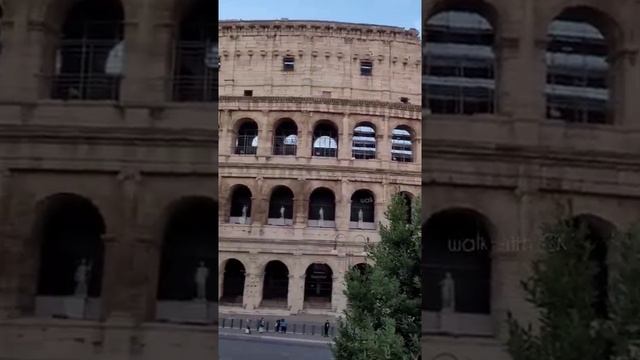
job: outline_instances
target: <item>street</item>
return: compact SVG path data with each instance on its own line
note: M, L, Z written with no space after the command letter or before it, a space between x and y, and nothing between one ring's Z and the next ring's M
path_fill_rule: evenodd
M251 335L241 336L226 336L220 333L219 342L219 360L248 360L252 359L269 360L332 360L334 359L328 344L307 340L280 338L269 336L262 337Z

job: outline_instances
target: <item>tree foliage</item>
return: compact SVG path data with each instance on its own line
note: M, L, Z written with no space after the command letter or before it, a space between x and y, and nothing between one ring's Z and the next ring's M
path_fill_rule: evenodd
M343 319L339 320L339 329L333 349L336 360L384 360L389 359L400 360L417 358L420 353L420 304L421 300L420 261L421 237L419 200L415 201L408 218L409 210L402 196L394 196L385 214L389 223L380 225L381 241L367 249L373 264L364 274L354 269L346 274L346 287L345 294L349 302Z

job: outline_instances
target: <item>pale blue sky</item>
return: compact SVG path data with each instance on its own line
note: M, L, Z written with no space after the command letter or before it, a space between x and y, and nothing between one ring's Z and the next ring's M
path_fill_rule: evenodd
M421 30L421 0L415 0L219 0L219 15L221 20L237 19L246 20L271 20L283 18L294 20L322 20L397 26Z

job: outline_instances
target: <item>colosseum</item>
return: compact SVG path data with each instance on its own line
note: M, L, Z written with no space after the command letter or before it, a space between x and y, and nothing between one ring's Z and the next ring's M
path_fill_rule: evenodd
M541 226L560 216L586 223L599 255L593 258L600 266L597 288L602 298L606 298L607 250L614 253L616 243L608 241L613 230L626 228L640 218L640 102L633 100L633 94L640 94L640 71L637 62L640 3L633 1L574 0L481 0L477 1L423 0L423 26L425 30L423 82L423 209L423 358L429 360L509 359L504 346L508 336L505 321L509 310L520 320L536 322L536 311L527 303L519 282L530 272L530 262L540 251ZM441 301L439 285L450 273L455 292L453 303Z
M399 192L408 200L419 195L421 162L421 45L417 31L395 27L320 21L297 21L284 19L275 21L244 21L226 20L219 23L220 70L219 85L219 121L220 224L219 291L221 312L272 315L337 315L346 308L343 280L346 270L367 265L366 244L379 241L378 229L390 197Z
M0 197L0 359L45 359L214 359L217 354L217 222L217 158L217 67L216 50L217 3L207 0L3 0L2 5L0 71Z

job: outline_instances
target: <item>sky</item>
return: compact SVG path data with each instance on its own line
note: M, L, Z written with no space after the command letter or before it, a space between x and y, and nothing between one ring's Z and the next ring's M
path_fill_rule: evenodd
M292 20L323 20L396 26L421 30L421 0L415 0L219 0L219 20L274 20L285 18Z

